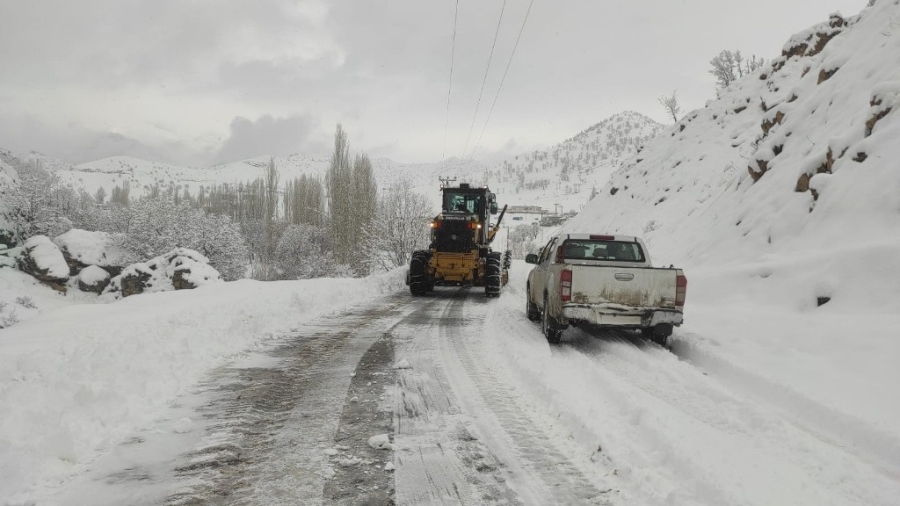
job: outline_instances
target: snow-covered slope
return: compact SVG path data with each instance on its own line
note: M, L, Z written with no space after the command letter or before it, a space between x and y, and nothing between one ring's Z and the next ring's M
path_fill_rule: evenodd
M524 205L540 205L546 209L553 210L555 204L560 204L565 211L578 210L590 199L592 194L606 183L610 175L662 129L662 125L639 113L628 111L613 116L546 150L527 153L503 162L488 173L492 188L496 187L510 203Z
M900 378L896 364L900 349L896 336L900 295L900 122L900 0L879 0L854 17L835 16L790 38L781 57L722 91L719 97L663 132L617 172L587 208L569 225L569 230L626 233L645 237L656 262L684 266L689 280L686 325L676 339L676 347L730 376L765 378L762 394L802 408L823 430L836 432L885 462L900 462L900 407L890 402Z

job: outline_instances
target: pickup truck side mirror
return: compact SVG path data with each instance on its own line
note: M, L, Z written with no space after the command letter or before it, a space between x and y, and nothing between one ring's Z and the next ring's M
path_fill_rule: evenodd
M525 259L526 263L531 264L537 264L538 262L538 255L534 254L528 254Z

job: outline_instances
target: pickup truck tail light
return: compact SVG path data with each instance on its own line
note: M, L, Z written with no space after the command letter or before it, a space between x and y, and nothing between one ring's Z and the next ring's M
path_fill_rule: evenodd
M572 270L566 269L561 271L560 276L560 298L562 302L571 302L572 286Z
M687 279L681 270L677 271L676 286L676 297L675 304L677 309L682 309L685 303L687 283Z

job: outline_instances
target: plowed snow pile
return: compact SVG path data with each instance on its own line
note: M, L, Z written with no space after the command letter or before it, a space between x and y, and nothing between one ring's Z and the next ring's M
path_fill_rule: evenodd
M720 96L659 135L619 171L568 228L572 231L613 232L644 236L657 264L684 266L689 279L686 321L673 343L676 352L784 408L816 429L900 476L900 405L895 400L900 377L900 333L900 133L900 0L879 0L854 17L837 15L789 39L780 57L720 92Z

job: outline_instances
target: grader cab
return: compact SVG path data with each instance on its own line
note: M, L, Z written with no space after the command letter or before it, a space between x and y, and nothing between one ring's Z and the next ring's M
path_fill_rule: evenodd
M504 254L491 250L491 243L499 230L500 223L506 211L504 207L495 224L491 226L491 217L499 212L496 196L487 187L475 188L468 184L462 183L457 187L444 184L441 189L442 195L442 210L431 222L431 244L428 250L415 251L411 258L407 281L412 295L419 296L433 290L435 286L450 285L462 286L467 285L484 286L487 297L499 297L501 287L508 282L508 270L511 259L509 251Z

